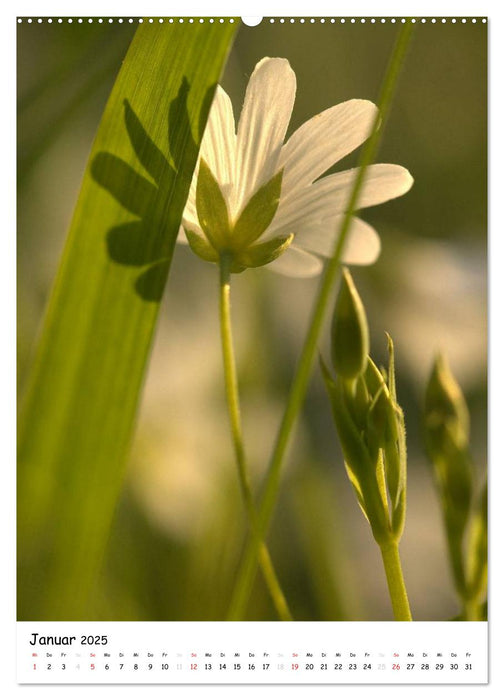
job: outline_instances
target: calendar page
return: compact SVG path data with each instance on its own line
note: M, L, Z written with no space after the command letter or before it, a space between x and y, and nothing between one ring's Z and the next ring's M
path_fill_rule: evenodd
M17 552L17 683L23 686L67 684L482 685L488 684L487 516L487 16L402 15L144 16L137 13L120 15L20 15L17 19L18 403Z

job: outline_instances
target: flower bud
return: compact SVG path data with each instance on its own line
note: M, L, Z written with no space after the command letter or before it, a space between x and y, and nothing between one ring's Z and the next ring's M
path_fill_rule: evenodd
M440 497L446 534L448 540L452 572L456 588L460 597L465 600L472 596L471 586L478 587L483 569L467 567L464 543L468 540L468 526L471 520L471 506L474 494L474 467L468 450L469 432L469 415L463 394L444 359L439 355L436 360L427 386L424 415L424 428L427 451L434 468L435 484Z
M427 387L425 405L425 425L427 446L432 458L445 453L447 448L447 441L458 450L463 450L467 447L469 438L469 412L462 391L451 372L447 363L440 354L436 359Z
M331 354L333 366L337 374L346 379L355 379L365 370L369 348L369 332L364 307L348 270L343 267L342 281L335 307L332 326L331 341Z

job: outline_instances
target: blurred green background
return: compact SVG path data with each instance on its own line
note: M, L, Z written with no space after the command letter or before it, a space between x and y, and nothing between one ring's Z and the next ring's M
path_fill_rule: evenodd
M375 226L382 238L382 254L375 266L352 271L369 315L373 358L386 363L386 330L395 338L398 397L405 411L409 458L408 512L401 550L413 617L420 620L450 619L458 612L448 565L439 506L421 440L421 403L434 352L442 348L468 400L472 423L472 452L481 473L486 465L486 235L487 57L486 24L418 24L377 159L408 167L416 182L406 197L364 211L361 217ZM128 472L88 619L125 620L199 620L224 618L243 542L245 524L229 436L221 363L217 309L217 270L180 245L176 251L147 376ZM128 24L23 24L18 26L18 380L21 399L44 313L97 124L135 28ZM380 557L345 474L323 384L316 368L288 462L269 542L283 588L296 619L390 620L391 612ZM317 112L352 97L376 100L397 29L393 24L279 23L240 28L222 81L238 116L246 84L256 62L266 55L287 57L298 77L297 96L289 133ZM246 440L255 484L263 477L317 287L317 280L286 279L262 268L233 277L232 301ZM276 619L259 575L248 611L249 619ZM357 164L357 152L335 166L336 171ZM321 353L328 355L327 334L321 342ZM18 580L22 611L23 583Z

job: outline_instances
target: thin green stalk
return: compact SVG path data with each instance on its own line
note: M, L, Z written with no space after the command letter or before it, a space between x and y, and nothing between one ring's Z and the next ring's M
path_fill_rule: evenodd
M448 537L448 543L449 556L453 579L456 591L460 599L463 601L466 596L467 585L463 551L462 546L462 537ZM446 520L448 520L445 516L445 521L446 533L450 532L449 525Z
M230 260L228 256L222 254L220 262L220 312L221 336L227 400L232 438L238 470L240 485L250 527L254 534L257 530L257 515L253 499L249 476L246 462L241 422L237 376L233 345L230 308ZM259 542L259 560L267 586L280 619L288 621L293 619L275 572L267 547L263 542Z
M404 581L400 559L398 544L395 540L390 540L389 542L381 543L380 546L390 596L395 619L397 621L411 621L412 619L407 593Z
M481 607L478 602L475 598L463 600L462 615L462 619L466 621L478 621L482 620L481 611Z
M450 560L455 588L460 602L462 619L469 621L481 620L481 615L480 606L478 602L478 595L474 595L468 583L464 559L462 539L453 536L448 538L448 545L450 556ZM447 532L450 531L447 525Z
M388 116L393 95L414 25L408 21L401 29L393 51L383 84L378 104L379 112L372 127L370 137L364 146L348 207L333 254L326 267L321 281L310 324L274 448L265 482L262 501L259 508L257 537L253 534L249 538L238 574L233 595L228 613L228 619L233 620L243 619L245 608L250 596L256 572L260 542L264 540L273 512L279 488L281 469L292 431L304 400L329 300L340 269L340 263L351 221L364 180L366 170L376 153L385 122ZM378 131L381 122L382 128Z

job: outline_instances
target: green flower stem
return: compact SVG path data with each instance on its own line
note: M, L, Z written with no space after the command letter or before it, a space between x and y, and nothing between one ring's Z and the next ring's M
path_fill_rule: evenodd
M449 555L453 579L458 596L463 601L466 596L466 591L467 587L464 560L462 540L461 536L454 536L452 537L448 537L448 545ZM452 532L448 518L445 517L445 528L447 533Z
M407 22L400 30L383 83L379 101L379 112L372 127L370 137L364 146L348 207L333 254L326 267L320 285L309 328L278 434L265 482L262 501L259 508L257 538L249 537L237 578L228 614L228 620L242 620L255 577L259 552L259 543L264 540L274 509L280 482L281 469L292 431L304 400L329 300L340 270L340 264L353 213L356 207L367 167L375 156L384 124L388 115L394 91L410 40L413 27L412 22ZM382 128L378 131L381 122Z
M469 621L481 620L480 606L478 602L478 595L473 595L468 585L464 561L463 548L462 539L454 537L448 537L448 545L450 556L450 560L454 582L461 606L462 619ZM446 526L447 532L451 530Z
M241 422L237 376L233 345L230 308L230 257L224 254L220 259L220 312L221 336L227 400L232 438L236 461L238 467L239 481L252 535L258 549L259 560L267 586L280 619L288 622L293 619L275 572L267 547L256 535L257 531L257 515L253 499L249 476L246 462Z
M481 611L481 607L476 598L474 598L463 600L462 616L463 620L468 621L482 621Z
M380 543L380 547L390 596L395 619L397 621L411 621L412 619L408 598L404 581L400 559L398 544L394 539L384 543Z

